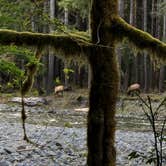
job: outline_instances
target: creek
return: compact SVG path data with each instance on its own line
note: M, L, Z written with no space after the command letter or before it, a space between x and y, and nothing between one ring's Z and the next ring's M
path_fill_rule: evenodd
M20 105L15 103L7 103L5 104L0 104L0 166L72 166L85 166L86 164L87 149L86 144L86 126L87 108L83 108L81 107L76 109L72 108L67 109L62 108L62 109L44 104L35 106L25 106L26 112L28 117L26 121L26 126L27 134L32 141L41 145L37 147L24 141L23 140L23 132L21 124L20 116L21 109ZM116 140L117 156L117 166L136 166L140 165L142 166L146 165L141 159L133 160L128 160L128 155L133 151L138 151L146 155L149 150L151 149L153 140L153 135L150 128L149 123L144 117L132 116L126 116L119 114L116 116L117 122ZM164 161L165 166L166 165L166 161Z

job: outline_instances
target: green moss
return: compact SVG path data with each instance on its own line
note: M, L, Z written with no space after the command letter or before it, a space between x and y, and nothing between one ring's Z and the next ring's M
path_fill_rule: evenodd
M134 47L138 47L136 48L142 51L145 50L152 54L154 56L158 58L164 60L162 61L166 61L166 43L165 43L161 41L156 38L155 38L148 33L136 28L129 24L119 17L115 17L113 21L112 22L112 27L108 29L110 29L110 33L114 33L116 37L119 41L122 41L124 37L125 38L126 38L136 46Z
M53 48L56 52L59 52L67 57L71 55L75 55L75 57L85 55L88 51L90 45L91 47L91 43L89 43L88 35L87 37L85 34L81 36L81 32L80 35L77 33L61 34L57 33L59 34L50 35L52 34L33 33L29 32L18 32L10 30L5 30L1 29L0 32L0 44L5 45L14 44L12 45L25 46L23 45L30 46L40 46L43 48L49 47Z
M34 77L37 71L39 62L42 55L42 48L43 47L39 46L36 51L35 56L35 61L33 61L29 63L28 63L26 67L27 67L27 74L25 80L23 82L22 89L21 87L21 92L23 96L27 93L28 93L28 92L32 87L34 81Z
M66 122L64 125L64 127L68 128L72 128L73 126L70 122Z

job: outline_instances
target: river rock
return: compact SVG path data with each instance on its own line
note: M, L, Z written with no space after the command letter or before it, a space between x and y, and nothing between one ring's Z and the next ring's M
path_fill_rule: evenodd
M47 105L48 103L48 102L45 98L37 97L30 97L28 98L24 98L25 105L30 106L38 106L43 104ZM23 102L22 101L21 97L14 97L10 99L10 102L19 103Z

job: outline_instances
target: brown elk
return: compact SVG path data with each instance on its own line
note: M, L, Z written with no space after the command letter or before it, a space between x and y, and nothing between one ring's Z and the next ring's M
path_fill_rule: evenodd
M67 87L66 87L62 85L58 85L60 86L55 86L54 93L55 91L55 95L59 95L63 96L63 92L65 91L69 91L72 90L71 86Z
M60 86L55 86L54 93L55 91L55 94L59 95L59 94L63 95L64 87L63 85L58 85Z
M131 85L130 85L127 90L127 94L129 95L133 95L135 93L139 94L140 92L140 84L136 83L135 83Z

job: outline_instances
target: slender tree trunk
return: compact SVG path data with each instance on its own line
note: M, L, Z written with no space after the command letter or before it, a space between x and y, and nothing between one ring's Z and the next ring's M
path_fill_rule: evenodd
M136 16L138 15L136 15L138 7L136 1L137 0L130 0L130 21L129 19L130 24L136 26L137 20L136 22L137 17ZM134 82L138 82L139 80L139 75L138 77L139 69L139 64L138 66L139 57L137 56L135 57L134 58L134 69L133 70L131 69L133 72L134 70ZM132 75L129 75L129 77L132 77Z
M124 73L121 74L123 74L121 78L122 80L122 85L123 83L122 88L122 89L125 93L126 92L128 87L131 82L131 69L132 71L134 70L135 72L135 69L132 69L130 57L131 57L131 52L130 51L128 55L127 56L128 57L124 57L124 55L122 60L125 59L125 60L127 59L126 67L125 68ZM124 5L124 10L123 15L124 13L124 19L128 21L129 22L131 22L131 12L132 10L130 6L130 1L126 0L121 0L121 4L123 1ZM128 8L130 8L130 12L128 12ZM125 50L125 54L126 56L126 51ZM128 49L130 48L125 48Z
M163 18L163 39L165 42L166 38L166 15L164 15Z
M155 33L157 38L160 39L161 35L160 33L161 25L161 21L159 16L160 15L156 13L159 13L159 4L160 0L156 0L155 14L156 22L155 26L156 28L155 27L156 31Z
M150 61L149 74L149 78L150 82L149 85L149 89L152 91L154 91L154 85L153 87L154 81L154 77L153 79L154 75L154 71L153 62ZM153 29L154 25L154 0L151 0L151 10L148 12L152 14L150 15L151 21L151 25L149 29L150 29L149 32L153 35L154 35L154 31L153 33L154 29L153 31L154 27Z
M153 12L154 18L154 23L153 27L154 25L153 29L154 33L153 31L155 37L158 38L159 38L159 34L158 29L159 28L158 25L158 18L157 14L158 10L157 12L157 6L158 0L154 0L154 14ZM154 79L155 77L154 82L154 89L158 91L159 87L158 88L159 84L158 86L159 76L159 71L156 66L157 66L157 61L153 62L155 63L154 70Z
M91 71L91 67L92 66L88 65L88 89L90 89L91 85L91 76L92 78L91 74L92 76Z
M120 44L120 45L117 49L118 59L119 65L120 75L121 73L120 80L121 78L120 85L120 90L122 93L125 89L123 86L124 82L123 84L122 81L124 78L124 74L122 74L122 68L121 70L122 60L122 44ZM119 0L119 6L118 4L119 10L118 8L120 16L123 18L124 18L124 0ZM128 84L127 85L128 87Z
M67 25L68 25L69 21L68 19L69 17L69 12L67 8L65 8L64 13L64 24ZM65 72L64 82L65 80L65 84L66 88L68 85L68 81L69 81L67 76ZM64 64L64 68L69 68L67 63L65 60Z
M159 75L159 92L164 92L164 82L165 68L163 64L160 68Z
M160 69L159 84L159 92L164 92L165 85L163 84L165 84L164 79L165 81L165 65L162 65ZM162 22L163 20L163 26L162 30L163 34L162 35L162 39L165 39L166 37L166 17L164 14L163 18Z
M68 25L68 22L69 12L67 8L65 8L64 13L64 24L67 25Z
M47 90L48 86L47 87L48 83L48 71L46 70L44 73L42 81L43 86L46 91L46 94L48 94L48 88ZM47 48L46 51L45 56L42 56L42 62L44 66L45 69L49 69L48 68L48 54L49 52ZM43 14L48 14L48 1L44 2L43 10ZM43 31L44 33L48 33L49 31L49 27L45 25L44 24Z
M47 88L50 93L54 85L54 60L55 58L53 53L50 49L49 51L48 64L48 82L47 86L48 86ZM55 18L55 0L50 0L50 18L53 19ZM50 32L54 31L53 30L53 28L51 25L50 27Z
M103 1L95 0L93 2L91 14L92 18L91 26L92 30L92 40L94 44L98 43L99 44L108 46L110 48L100 47L95 47L91 51L91 55L89 59L91 65L92 71L92 81L90 93L90 109L88 115L88 161L87 159L88 166L116 166L116 151L114 146L115 140L115 124L116 126L115 117L115 112L116 102L119 86L119 74L115 52L115 38L113 34L108 34L106 30L107 26L111 24L111 18L112 20L111 13L117 16L118 10L118 4L116 0L112 1L108 0Z
M147 64L147 53L144 53L144 92L147 92L148 90L148 74L147 69L148 71ZM147 0L144 0L143 4L144 8L144 31L147 31Z
M92 88L91 87L91 85L92 73L90 63L88 66L88 89ZM90 19L90 12L89 12L88 21L88 32L91 33L91 27L90 22L91 24ZM90 11L92 3L92 0L90 0L89 5L89 10Z
M124 0L119 0L119 14L123 19L124 17L124 7L125 5Z
M136 0L130 0L130 23L131 25L135 25L136 23Z

